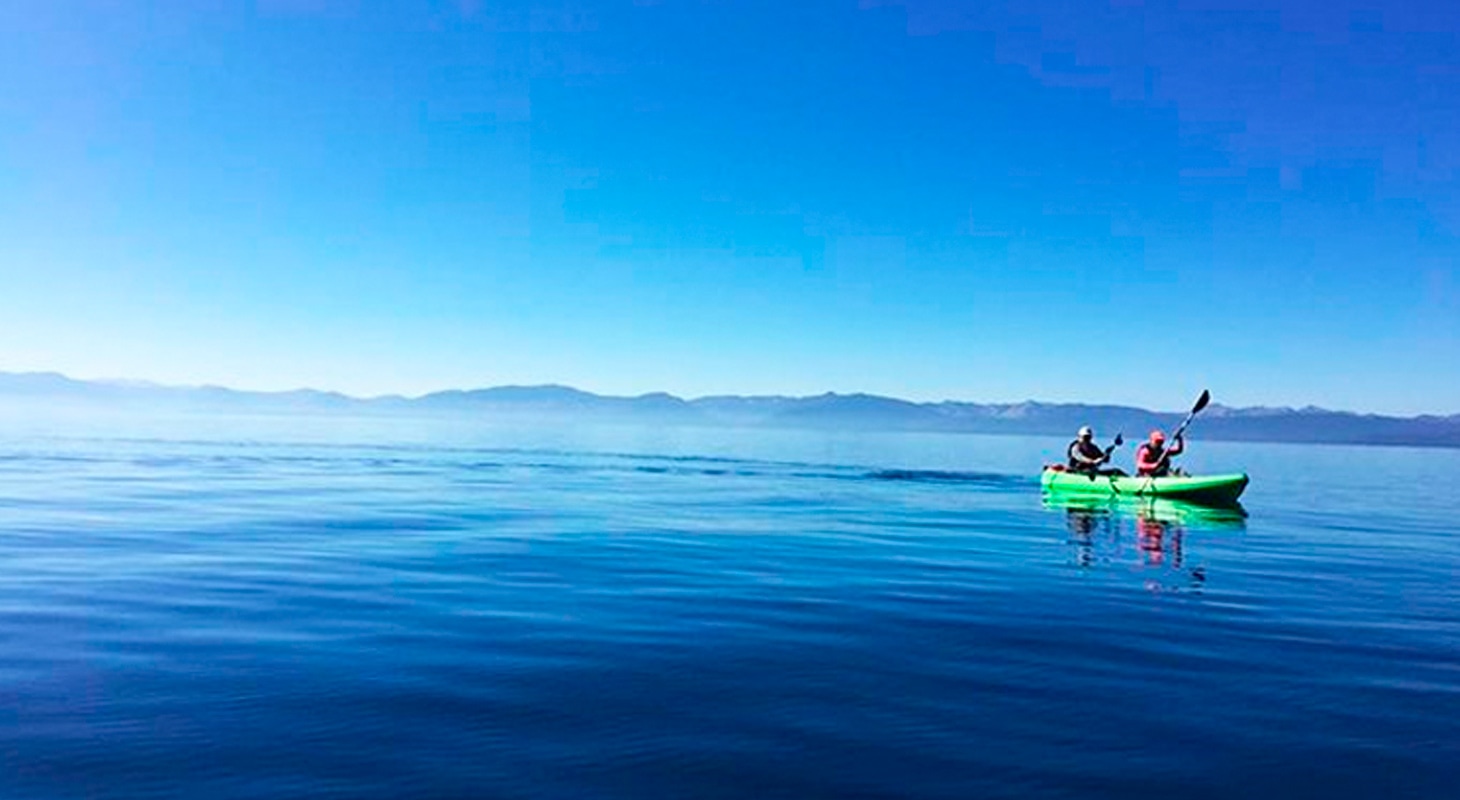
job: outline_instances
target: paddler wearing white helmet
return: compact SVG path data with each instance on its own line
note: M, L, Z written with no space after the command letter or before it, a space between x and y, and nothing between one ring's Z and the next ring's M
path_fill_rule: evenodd
M1072 471L1092 474L1098 472L1100 466L1108 461L1110 457L1110 451L1104 450L1095 443L1093 430L1089 425L1080 427L1075 440L1067 447L1067 470Z

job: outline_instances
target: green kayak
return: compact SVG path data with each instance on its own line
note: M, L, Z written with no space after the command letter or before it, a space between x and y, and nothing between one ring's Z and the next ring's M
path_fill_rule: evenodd
M1199 502L1228 504L1236 502L1250 481L1246 474L1206 476L1135 477L1095 476L1045 468L1041 477L1041 485L1047 491L1071 494L1170 498Z

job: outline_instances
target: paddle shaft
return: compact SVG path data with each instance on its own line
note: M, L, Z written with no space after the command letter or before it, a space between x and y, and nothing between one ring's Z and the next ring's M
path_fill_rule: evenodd
M1185 430L1194 418L1194 414L1189 414L1186 418L1178 427L1174 432L1171 439L1174 441L1181 438Z
M1185 430L1193 420L1195 416L1203 410L1210 403L1210 391L1204 390L1188 414L1172 435L1173 440L1181 437Z

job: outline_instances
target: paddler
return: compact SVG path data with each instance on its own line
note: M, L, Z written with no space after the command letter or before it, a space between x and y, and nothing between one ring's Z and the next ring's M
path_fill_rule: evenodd
M1171 458L1184 452L1184 440L1179 431L1171 448L1165 446L1165 433L1158 429L1151 432L1147 441L1136 450L1136 467L1138 476L1147 477L1164 477L1172 474Z
M1118 471L1101 472L1100 467L1109 461L1113 449L1101 449L1094 441L1094 430L1088 426L1082 426L1077 433L1077 438L1067 447L1067 467L1068 471L1086 474L1118 474Z

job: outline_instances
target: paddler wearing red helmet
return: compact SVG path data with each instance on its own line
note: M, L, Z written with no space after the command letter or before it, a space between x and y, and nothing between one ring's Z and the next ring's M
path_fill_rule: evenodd
M1171 474L1171 458L1184 452L1184 441L1179 432L1171 448L1165 448L1165 433L1158 429L1151 432L1147 441L1140 445L1136 452L1136 461L1137 475L1145 477L1161 477Z

